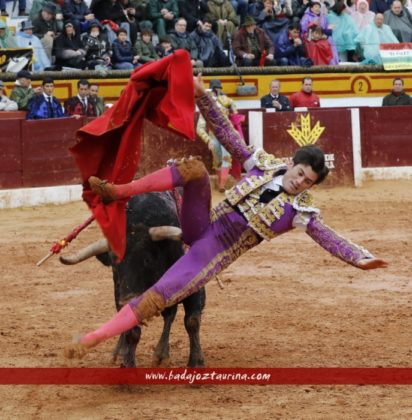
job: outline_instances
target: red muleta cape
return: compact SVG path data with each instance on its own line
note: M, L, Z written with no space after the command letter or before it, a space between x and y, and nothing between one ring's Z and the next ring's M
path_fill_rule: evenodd
M116 104L102 115L77 131L77 143L70 149L81 173L83 184L83 198L93 213L112 249L120 261L124 255L126 243L125 231L126 223L125 207L127 199L113 202L103 206L100 197L91 191L87 181L90 176L94 175L112 182L121 184L131 182L136 172L140 159L141 130L145 118L162 127L172 129L188 139L194 140L194 112L195 108L192 67L189 54L184 50L178 50L171 55L155 62L148 63L135 70Z

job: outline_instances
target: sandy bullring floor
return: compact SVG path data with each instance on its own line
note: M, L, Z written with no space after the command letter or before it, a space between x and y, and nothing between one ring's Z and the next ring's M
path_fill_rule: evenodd
M388 269L365 272L353 268L330 256L302 232L292 232L270 243L265 243L249 252L222 274L224 291L213 280L207 287L207 304L203 319L201 337L207 365L213 367L412 367L412 280L411 244L412 181L382 181L370 183L359 189L349 188L320 189L314 192L328 225L391 263ZM110 353L116 341L111 339L80 361L66 361L61 352L74 334L95 328L114 314L111 272L95 260L73 267L61 266L56 256L39 268L35 264L48 250L53 241L66 235L72 228L86 219L89 213L82 203L0 211L1 296L0 317L1 367L61 367L65 366L112 367ZM412 419L412 386L132 386L0 386L0 419L89 419L163 419L182 418L205 419ZM188 353L187 339L180 310L172 331L171 352L173 366L185 366ZM156 318L144 332L138 351L139 366L150 367L152 351L161 330L161 320ZM70 249L78 249L100 235L94 224L71 245Z

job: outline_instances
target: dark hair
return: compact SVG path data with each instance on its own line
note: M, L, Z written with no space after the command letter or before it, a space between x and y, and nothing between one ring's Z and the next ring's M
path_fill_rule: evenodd
M153 32L150 28L146 28L141 31L141 36L146 35L150 35L152 38L153 34Z
M344 10L346 8L346 4L341 0L337 0L331 9L336 15L340 15Z
M80 79L77 83L77 87L79 88L81 84L82 86L87 85L89 88L90 84L89 81L85 79Z
M318 176L315 184L319 184L325 179L329 172L328 168L325 164L325 158L324 154L321 149L316 146L312 145L307 145L297 150L293 158L294 165L300 164L309 165L312 169Z
M117 35L121 33L123 33L127 34L127 30L126 29L121 27L121 28L118 29L116 33Z
M46 84L54 84L54 80L49 76L45 76L47 77L44 77L42 84L44 86Z
M401 81L402 85L404 85L404 83L403 79L399 78L401 77L397 77L393 79L393 84L397 81Z
M313 81L312 77L308 76L305 76L302 80L302 84L304 84L305 80L309 80L313 82Z
M301 32L301 27L299 22L294 22L288 25L288 30L290 31L295 29L300 31L298 32Z

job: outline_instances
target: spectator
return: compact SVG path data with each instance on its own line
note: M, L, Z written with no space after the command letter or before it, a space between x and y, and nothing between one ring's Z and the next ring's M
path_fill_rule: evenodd
M90 84L89 93L89 97L90 101L94 102L95 107L96 111L96 116L99 116L103 114L105 110L105 106L104 99L103 97L98 96L99 91L99 87L96 83L92 83Z
M0 48L3 49L14 48L18 48L17 40L16 39L14 35L12 34L4 21L0 19Z
M403 7L402 3L398 0L394 0L389 11L384 12L384 23L391 27L393 32L400 42L412 42L412 18L408 10Z
M26 13L26 0L19 0L18 3L19 7L19 11L18 16L28 16L28 13ZM6 10L6 0L0 0L0 4L1 16L6 17L10 16ZM13 10L14 10L15 4L14 2Z
M139 57L138 62L142 64L158 60L159 58L157 51L152 42L152 37L153 33L151 29L144 29L141 33L141 39L137 39L134 49L135 54Z
M330 44L327 39L327 37L324 33L321 26L311 25L309 29L308 33L305 39L305 46L307 54L310 59L314 65L329 65L333 63L334 58L332 49Z
M310 2L310 0L292 0L292 8L294 19L295 21L299 21L303 16Z
M110 52L108 43L101 34L101 28L100 24L96 22L92 22L89 27L88 32L82 39L82 41L86 54L85 58L86 62L86 67L91 70L102 68L106 68L110 69L111 60L110 57Z
M404 81L398 77L393 80L393 87L392 92L383 98L382 106L395 106L408 105L412 105L412 99L409 95L405 93L404 88Z
M48 57L50 62L52 62L52 52L54 41L58 34L59 33L56 18L56 7L54 3L47 2L43 7L38 16L33 20L33 24L34 28L33 33L40 39L44 49Z
M394 34L389 26L384 24L384 18L381 13L377 13L374 18L374 22L364 27L355 40L360 46L363 57L362 64L382 64L382 60L379 53L379 48L380 44L389 43L399 43L399 41Z
M175 19L179 16L179 11L178 7L177 0L150 0L148 7L148 18L152 21L155 31L159 38L164 36L169 31L173 29Z
M30 101L28 105L28 112L26 116L26 120L42 119L59 118L64 117L63 109L58 99L53 95L54 87L54 83L53 79L49 77L45 77L42 84L42 93L34 95Z
M307 37L308 30L310 25L321 26L322 30L328 41L331 46L333 54L333 58L330 64L334 64L335 65L339 63L339 59L337 50L334 42L331 36L333 27L329 24L328 20L327 15L321 12L321 4L320 0L311 0L307 9L304 14L300 23L301 23L302 36Z
M94 14L90 10L86 3L82 0L64 0L63 10L62 8L63 16L65 21L69 21L73 23L75 29L79 34L87 31L89 27L90 22L95 20Z
M138 66L139 55L134 55L130 41L127 40L127 32L124 28L120 28L117 33L117 37L112 46L113 53L112 58L112 62L114 69L127 70L131 70Z
M385 11L389 10L393 1L394 0L371 0L370 5L370 10L376 14L378 13L382 13L382 15Z
M173 51L172 42L170 36L166 35L164 36L159 38L159 43L156 47L156 51L160 59L161 58L162 58L172 54L174 50Z
M18 46L22 48L32 48L34 61L32 67L34 72L41 72L52 65L49 60L41 42L37 36L33 35L33 31L34 27L30 19L22 22L21 30L18 33L16 38Z
M262 28L256 28L256 23L253 17L247 15L241 29L237 33L233 41L233 48L237 63L242 66L257 66L261 65L268 66L273 66L277 64L274 58L274 47L271 41Z
M226 50L228 47L227 36L230 36L232 40L236 29L239 24L239 20L233 7L229 0L208 0L207 4L208 8L207 17L212 21L212 25L216 28L216 34L221 43Z
M86 51L81 40L80 36L76 31L72 22L69 21L65 23L63 33L56 38L54 47L56 55L56 64L63 66L80 69L85 69L87 64L86 59Z
M12 100L9 99L5 94L5 87L3 81L0 80L0 111L14 111L18 110L18 106L16 102Z
M15 85L12 90L10 97L10 99L16 102L19 110L27 110L29 102L34 95L42 92L42 88L38 87L32 90L31 83L32 75L27 70L22 70L17 73L17 79Z
M270 38L273 44L275 44L280 34L290 23L289 17L293 13L290 0L286 1L272 0L260 0L254 4L251 9L251 15L255 18L258 27L262 28Z
M115 0L113 7L110 13L111 19L121 27L125 28L127 30L128 38L133 46L137 39L138 26L136 20L136 11L130 2L130 0Z
M231 4L235 12L240 18L240 23L243 23L245 18L248 13L249 0L231 0Z
M230 65L229 59L224 52L221 44L219 40L212 30L212 23L209 18L205 17L202 24L195 29L190 35L194 41L198 52L198 57L203 63L204 67L222 67Z
M300 34L300 26L297 22L291 24L281 32L277 40L275 47L276 61L281 66L286 66L290 65L297 66L306 66L311 65L311 62L306 58L304 46Z
M138 28L142 31L145 29L153 29L153 25L148 16L148 7L150 0L131 0L131 5L135 10L135 17L136 21L138 24Z
M208 11L207 0L179 0L178 4L180 16L186 19L187 23L187 31L190 33L203 24L203 20L206 15Z
M190 55L191 59L192 66L197 67L202 67L203 63L198 59L198 52L195 44L189 33L186 31L187 23L185 19L181 17L177 19L174 30L170 32L171 43L174 50L179 49L184 49L188 51Z
M359 31L361 30L367 25L373 22L375 14L375 13L369 10L369 4L367 0L358 0L357 4L356 5L356 11L351 14L351 16L355 23Z
M229 153L216 138L213 132L208 129L206 122L202 115L199 115L196 130L197 135L206 143L213 156L213 168L217 175L217 187L220 192L224 192L226 183L227 182L232 161L231 155ZM223 93L221 81L217 79L212 79L210 82L210 88L212 93L212 97L217 103L222 112L228 117L232 113L237 113L237 108L234 101Z
M109 43L112 44L117 37L117 32L119 28L126 29L127 38L130 42L131 36L131 29L132 29L134 41L137 39L137 26L135 21L132 22L132 28L128 20L129 15L127 10L123 9L123 5L121 5L115 0L92 0L90 7L90 9L96 18L102 25L104 30L106 30ZM125 14L126 11L127 17Z
M270 82L269 87L270 91L268 95L263 96L260 100L261 107L264 108L274 109L276 111L291 111L292 109L289 100L286 96L280 94L280 87L281 85L279 80L275 79Z
M62 32L63 28L63 15L62 8L59 2L64 3L60 0L34 0L31 7L29 14L29 18L33 21L38 18L44 6L49 3L50 6L54 5L56 23L57 27L57 32Z
M347 12L348 8L343 0L337 0L328 13L328 19L330 24L333 28L332 37L336 46L341 61L355 62L355 58L354 56L356 48L355 38L358 34L358 30L353 20Z
M320 107L320 101L318 96L313 92L312 87L313 82L311 77L304 77L302 81L302 88L300 92L293 93L290 97L290 103L293 108L302 107L311 108Z
M77 95L66 100L64 104L65 114L69 116L72 116L78 119L83 116L94 117L97 115L95 103L93 100L89 100L89 93L90 83L84 79L80 79L77 84L78 91Z

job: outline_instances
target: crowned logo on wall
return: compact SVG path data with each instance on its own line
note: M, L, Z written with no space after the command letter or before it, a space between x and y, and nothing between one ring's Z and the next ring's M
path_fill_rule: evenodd
M306 115L300 115L300 128L296 123L292 122L291 124L291 128L286 130L288 133L300 147L308 145L312 145L316 143L319 139L324 131L325 131L325 127L321 126L318 120L312 129L311 125L310 114ZM325 158L326 166L331 169L335 168L334 163L334 154L325 154Z

